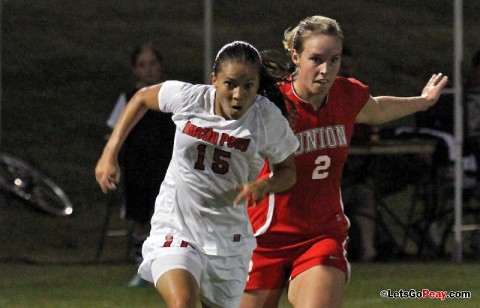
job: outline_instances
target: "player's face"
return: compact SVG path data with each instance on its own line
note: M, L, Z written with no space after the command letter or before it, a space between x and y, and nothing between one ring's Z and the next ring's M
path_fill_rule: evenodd
M221 68L216 75L212 73L211 77L213 85L216 89L215 100L215 114L222 116L227 119L234 120L241 118L248 110L255 100L259 84L259 73L257 69L250 65L234 62L228 62L222 64Z
M157 83L161 81L163 77L163 69L161 64L158 59L152 51L147 49L138 54L135 66L133 68L133 72L141 86L149 86Z
M325 96L333 83L339 71L341 62L342 44L341 39L334 36L324 35L317 35L309 38L304 41L304 50L300 55L295 51L292 52L292 59L298 69L298 73L294 85L297 92L302 98L308 101L312 100L316 95Z

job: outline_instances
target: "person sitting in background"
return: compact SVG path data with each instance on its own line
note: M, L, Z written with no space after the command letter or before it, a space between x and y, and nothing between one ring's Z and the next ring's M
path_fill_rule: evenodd
M347 216L352 217L359 232L360 243L349 243L349 256L351 256L352 260L359 259L366 262L373 261L377 254L375 243L375 223L376 209L375 192L373 188L373 182L370 178L372 175L368 172L371 159L365 156L349 156L346 162L342 179L342 198ZM367 144L375 140L377 133L377 127L371 125L361 124L354 124L354 131L351 142L352 145L359 144ZM342 56L340 68L338 75L347 78L353 77L355 66L351 50L344 46L342 52ZM361 250L360 256L356 258L351 251L354 246L360 246Z
M480 49L474 53L471 62L471 67L464 84L464 90L466 97L466 101L468 112L468 116L467 120L469 129L469 134L474 138L471 138L472 145L477 161L477 165L480 164ZM471 241L470 245L473 251L479 255L480 255L480 231L478 229L472 232ZM478 197L480 197L480 176L477 170L477 188L474 193ZM480 215L477 215L476 222L480 226Z
M480 92L480 50L477 50L472 58L471 65L471 67L464 84L464 90L467 92Z
M143 260L142 255L142 245L149 234L151 217L154 209L155 200L169 164L172 151L175 127L170 119L172 114L148 111L145 115L132 130L125 141L121 155L121 163L123 167L124 177L123 185L124 199L122 211L122 215L125 219L133 221L132 229L130 236L136 267L140 265ZM161 82L164 78L163 58L157 42L147 42L136 47L131 54L131 68L136 80L134 85L130 90L121 93L107 122L107 126L113 130L119 116L132 96L141 88ZM135 274L128 285L132 287L144 286L147 282Z
M464 85L465 105L466 110L465 115L466 115L467 131L467 137L474 137L474 143L476 147L477 152L480 153L480 83L480 50L477 50L474 54L471 61L471 66L469 70L468 74L465 79Z
M352 260L360 260L364 262L374 261L377 255L377 249L375 243L376 219L376 195L374 187L373 175L371 171L371 158L367 156L356 156L350 155L346 162L343 173L342 180L342 199L347 216L352 218L359 232L359 238L355 235L351 236L351 240L359 239L361 243L349 243L349 247L355 248L355 244L359 244L360 251L359 255L354 255L349 248L349 255ZM376 139L376 133L370 125L356 124L354 128L351 144L353 146L357 144L361 145L370 143Z

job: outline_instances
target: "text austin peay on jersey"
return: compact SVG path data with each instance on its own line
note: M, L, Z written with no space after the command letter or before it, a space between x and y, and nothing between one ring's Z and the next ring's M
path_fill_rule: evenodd
M188 135L212 144L222 146L226 144L228 148L233 148L238 150L244 153L248 148L249 144L251 140L237 137L231 136L225 133L220 134L211 128L206 128L197 126L188 121L185 126L182 132Z

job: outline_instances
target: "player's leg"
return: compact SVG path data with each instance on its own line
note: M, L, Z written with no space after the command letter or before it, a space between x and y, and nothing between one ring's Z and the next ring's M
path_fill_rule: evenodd
M242 294L241 308L255 308L259 307L270 308L274 308L278 307L280 299L284 289L283 289L264 290L266 289L258 290L251 290L245 291L243 295Z
M331 266L317 265L303 272L297 276L290 282L288 294L288 299L294 307L302 307L306 308L311 307L341 307L345 289L346 281L345 273Z
M285 246L280 249L277 247L270 247L271 243L275 242L270 239L262 240L257 238L257 247L252 256L249 266L248 280L243 294L240 307L245 308L270 307L277 307L290 275L291 265L296 256L299 254L298 250L299 244L292 247Z
M341 307L348 275L349 271L349 264L346 258L346 253L348 237L344 235L339 236L319 237L313 245L294 261L288 291L288 298L294 307Z
M198 297L202 269L205 265L201 253L187 242L183 239L182 235L176 233L168 228L165 233L161 233L162 230L157 230L158 233L148 238L143 245L143 252L144 260L140 266L138 272L142 278L155 284L156 288L169 307L194 307Z
M200 290L202 307L239 307L247 278L251 251L245 251L242 255L228 256L203 255L206 265L202 272L202 276L200 286Z
M172 269L163 274L158 280L156 284L156 288L157 290L163 298L168 307L195 307L196 305L198 290L199 290L198 285L193 275L188 271L184 269Z

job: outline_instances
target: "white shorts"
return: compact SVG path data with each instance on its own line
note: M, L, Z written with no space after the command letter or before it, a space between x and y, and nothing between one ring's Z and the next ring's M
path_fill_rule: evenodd
M164 239L161 243L155 240L160 238L156 234L154 238L150 237L146 240L143 246L143 255L144 259L139 268L139 273L142 278L155 284L161 276L167 271L180 268L189 271L195 278L199 286L201 301L212 307L238 307L245 287L248 271L248 266L251 256L251 252L236 256L226 256L207 255L191 246L191 245L176 236L174 238L170 235L165 235Z

